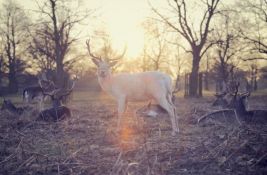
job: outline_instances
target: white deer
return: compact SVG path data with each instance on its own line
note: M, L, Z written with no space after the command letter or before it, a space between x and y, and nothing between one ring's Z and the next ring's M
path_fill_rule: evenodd
M110 68L116 64L117 60L113 60L112 62L108 63L99 57L94 56L91 52L90 47L89 40L87 40L86 43L89 54L92 60L97 67L97 75L99 83L102 89L112 96L117 100L118 106L118 115L117 128L121 127L120 126L121 118L126 109L127 102L132 101L144 101L153 100L157 103L168 112L169 117L170 116L172 127L172 136L179 132L177 119L176 116L176 109L172 101L172 81L169 75L157 71L153 71L138 73L122 73L113 75Z

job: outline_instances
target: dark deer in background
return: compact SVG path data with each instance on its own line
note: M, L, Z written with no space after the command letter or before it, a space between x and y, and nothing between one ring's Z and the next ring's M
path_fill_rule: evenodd
M28 107L17 107L8 99L7 101L4 97L3 105L2 103L1 110L3 111L5 110L11 113L11 114L19 116L23 114L26 111L31 109Z
M228 85L228 93L231 98L227 105L228 109L225 109L212 112L205 115L199 118L198 121L199 122L215 114L232 111L234 111L238 120L238 121L242 121L248 124L254 123L263 124L267 124L267 110L248 110L248 98L252 92L248 91L243 93L238 93L240 84L239 82L232 82L232 83Z
M267 110L248 110L248 97L250 96L250 92L240 93L236 93L238 92L238 88L237 87L237 92L234 94L230 104L235 110L239 119L247 123L252 123L267 124Z
M26 87L23 91L23 101L29 102L30 100L35 98L36 97L40 95L43 95L43 91L41 87L39 86L32 86L30 87Z
M52 107L45 110L41 111L39 115L39 119L46 121L58 121L64 119L65 117L69 117L71 116L71 112L70 109L62 104L62 100L72 92L76 82L72 81L72 84L70 88L68 89L63 89L57 88L54 86L52 91L44 91L43 93L51 98L52 103ZM42 88L46 82L47 83L49 84L49 80L43 80L38 82ZM51 81L50 84L52 84Z
M218 92L216 89L216 94L214 95L216 98L217 99L213 102L212 106L219 106L223 108L232 108L233 104L232 104L234 99L233 94L236 94L240 85L241 84L237 81L231 80L233 81L226 82L224 81L223 80L221 89Z
M46 77L46 74L43 73L38 79L39 85L26 87L23 91L23 101L27 103L27 104L31 104L37 102L39 106L39 110L42 110L43 108L43 103L45 99L46 95L45 96L44 91L51 91L55 86L53 82L52 81L48 81ZM41 82L43 86L41 88L40 84Z

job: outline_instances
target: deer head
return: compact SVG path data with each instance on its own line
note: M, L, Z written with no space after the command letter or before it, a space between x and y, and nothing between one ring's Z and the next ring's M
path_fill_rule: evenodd
M250 96L251 92L249 91L243 93L239 93L239 89L240 83L237 81L230 81L228 87L228 91L230 95L232 98L229 104L230 107L234 107L236 110L241 111L246 111L246 110L248 107L248 97Z
M248 108L248 97L250 96L250 92L244 92L246 93L239 94L237 99L237 103L240 103L237 105L239 105L244 108L245 112Z
M104 78L110 75L111 73L111 67L115 66L117 64L118 60L119 59L109 59L109 61L104 60L100 57L95 56L91 51L90 44L90 40L87 40L86 43L88 52L90 57L93 62L97 67L97 76L103 78Z
M5 98L1 107L1 110L5 110L6 109L10 106L14 107L12 106L14 106L10 100L8 99L7 101Z
M72 81L70 88L63 89L61 88L57 88L53 82L49 80L45 80L43 79L38 81L40 86L43 90L43 94L49 96L51 99L54 107L62 106L62 99L67 96L72 92L75 85L75 81Z
M240 83L237 81L230 81L227 86L227 90L230 95L236 97L238 94Z

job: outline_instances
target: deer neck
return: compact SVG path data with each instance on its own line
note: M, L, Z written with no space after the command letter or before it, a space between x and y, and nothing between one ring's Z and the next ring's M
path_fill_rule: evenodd
M100 85L103 90L108 92L111 91L112 84L112 80L113 78L112 74L110 74L104 77L98 76L98 80Z
M52 99L52 104L53 108L56 108L62 106L62 103L60 99L54 99L53 101Z

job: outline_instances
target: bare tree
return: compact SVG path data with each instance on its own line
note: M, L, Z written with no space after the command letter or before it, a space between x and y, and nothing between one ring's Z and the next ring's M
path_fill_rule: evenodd
M205 64L204 77L204 89L206 90L210 90L209 86L210 82L210 68L211 56L208 54L206 54Z
M4 62L4 58L3 54L4 56L4 51L3 44L1 38L0 39L0 44L1 42L0 47L0 88L2 85L2 80L4 72L4 65L5 67Z
M250 64L250 85L251 89L249 90L256 91L258 89L258 85L257 81L258 75L258 70L259 70L257 62L254 61L254 63Z
M45 60L45 66L49 67L53 67L55 63L56 71L56 82L57 86L62 88L66 85L65 78L61 78L67 76L66 70L68 65L72 64L78 59L75 57L71 60L66 59L70 51L72 45L78 38L74 36L73 31L75 26L87 17L89 13L84 13L76 11L71 11L67 6L63 0L46 0L42 5L37 2L37 4L39 7L39 11L38 11L41 15L41 24L40 31L37 30L37 33L41 32L42 34L40 38L36 38L35 35L33 46L37 51L33 54L41 56L41 60Z
M263 67L259 69L259 71L261 74L260 78L264 80L265 79L267 79L267 66L263 66Z
M100 32L98 30L97 34L102 46L98 51L97 55L102 55L103 59L108 62L116 61L119 63L112 67L112 71L115 72L120 66L120 64L125 56L127 49L126 44L122 51L118 51L113 48L112 43L112 42L108 33L104 31ZM99 34L100 33L102 34Z
M178 46L176 46L177 49L176 50L177 52L174 57L175 57L174 62L174 67L176 68L175 71L175 78L176 76L175 84L175 88L176 90L180 90L181 88L181 82L182 72L186 70L185 69L187 66L187 60L189 60L185 58L186 56L181 54L180 51L180 47Z
M224 87L223 86L223 82L228 82L230 77L234 76L229 74L234 71L230 71L235 67L238 62L237 57L246 46L242 45L240 45L240 35L239 31L237 31L231 23L229 13L221 16L222 20L218 25L217 29L212 32L214 40L216 40L215 51L216 49L215 64L215 68L217 73L219 85L220 88Z
M33 59L37 61L37 66L42 70L50 70L54 69L55 65L55 52L53 38L53 32L49 26L45 23L38 26L34 29L34 32L30 32L32 37L32 41L29 46L28 50L31 55L33 58Z
M147 56L153 63L153 70L160 70L161 66L162 63L166 62L166 54L167 46L166 41L161 37L159 33L156 35L155 36L155 40L156 40L153 47L152 46L149 52L147 52Z
M245 13L244 18L246 18L245 20L249 25L249 27L244 28L240 27L243 35L243 37L246 41L247 42L251 44L250 50L251 54L246 58L244 58L245 61L258 59L261 60L267 60L267 37L265 29L266 29L267 25L267 1L265 0L244 0L246 1L242 1L238 4L241 8L241 12ZM249 18L245 17L249 16Z
M26 32L26 28L28 24L28 20L23 10L13 1L7 1L9 2L3 4L1 13L0 26L0 34L2 38L2 41L4 45L4 53L2 56L6 58L5 64L6 64L8 70L9 88L10 92L17 92L18 88L17 75L17 73L22 71L25 67L25 65L21 59L22 54L23 50L23 45L25 45L25 42L27 38Z
M196 97L198 88L198 76L200 60L206 52L214 43L207 44L207 40L210 30L211 21L215 14L218 13L217 8L220 0L212 0L200 1L204 3L205 9L200 21L199 25L199 29L196 29L190 20L188 13L189 9L185 0L173 0L169 2L170 11L174 13L176 17L173 21L173 17L169 17L159 12L159 10L152 8L153 10L160 18L164 22L172 29L184 38L188 43L191 49L190 51L193 57L191 75L190 74L189 96Z
M4 66L4 62L3 53L0 53L0 88L2 85L2 79L4 71L3 72Z
M140 67L143 72L148 71L151 69L151 65L150 65L151 63L147 55L147 45L145 44L143 48L143 49L142 53L143 52L141 56L141 57L139 65L140 63Z
M166 28L164 28L158 24L154 21L150 20L146 20L143 24L143 26L146 31L146 41L145 53L146 57L150 63L149 64L151 67L150 71L151 70L161 70L163 69L163 65L168 63L168 52L168 44L166 40L166 34L167 36ZM148 62L144 63L147 64L147 63Z

